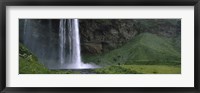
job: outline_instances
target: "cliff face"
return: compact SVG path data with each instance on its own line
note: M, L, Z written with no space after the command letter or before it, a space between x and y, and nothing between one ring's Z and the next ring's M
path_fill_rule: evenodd
M138 33L137 29L133 27L133 23L128 20L103 20L99 19L101 20L80 20L80 29L82 48L82 53L90 53L94 54L99 53L106 52L109 50L116 48L120 46L128 40L132 38Z
M156 34L160 36L168 37L171 38L180 37L181 27L181 20L179 19L80 19L79 22L79 26L81 45L81 53L84 54L99 54L104 53L122 46L131 39L133 39L135 36L145 32ZM52 20L39 19L35 20L31 20L30 19L31 23L30 27L32 31L30 36L35 37L33 36L38 36L41 38L37 38L40 42L43 41L42 45L46 46L47 40L48 42L50 38L51 45L58 46L58 40L59 24L59 20L54 19ZM24 24L24 20L20 20L20 27L19 31L20 37L20 42L23 42L23 36L24 31L23 30L25 25ZM175 42L181 42L179 41L181 40L177 41Z
M81 43L82 53L85 54L98 54L106 52L122 46L122 45L135 37L135 36L140 34L141 33L147 32L155 34L166 37L173 38L180 36L181 26L181 20L177 19L129 19L89 19L91 20L85 19L81 19L79 23L80 23L80 27Z

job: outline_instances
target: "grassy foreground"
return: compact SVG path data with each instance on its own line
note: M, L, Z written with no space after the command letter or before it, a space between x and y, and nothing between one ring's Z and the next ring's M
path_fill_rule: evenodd
M180 66L175 66L159 65L119 65L121 66L117 65L115 66L111 66L103 68L96 69L95 72L99 74L180 74L181 72Z

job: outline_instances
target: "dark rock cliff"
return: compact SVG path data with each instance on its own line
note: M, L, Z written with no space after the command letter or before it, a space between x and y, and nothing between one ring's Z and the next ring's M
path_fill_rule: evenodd
M159 36L170 37L174 38L180 35L181 27L181 20L177 19L130 19L81 19L79 23L80 23L80 30L82 49L82 53L91 54L97 54L106 52L113 49L117 48L121 46L128 41L133 38L137 35L144 32L147 32L159 35Z

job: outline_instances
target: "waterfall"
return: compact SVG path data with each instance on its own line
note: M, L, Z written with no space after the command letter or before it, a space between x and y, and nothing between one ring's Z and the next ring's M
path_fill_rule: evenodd
M68 34L69 50L69 54L68 61L70 61L74 66L72 67L77 68L81 68L81 63L82 65L81 60L80 47L80 43L79 30L78 19L68 19L68 27L65 26L67 26L66 23L66 19L61 19L60 21L59 28L59 32L60 50L59 54L60 60L60 64L62 65L67 62L66 57L65 59L66 55L66 39L67 41L66 32L67 32L66 28L68 28Z
M65 61L64 57L65 59L65 47L66 33L66 20L65 19L61 19L60 21L59 32L59 36L60 44L59 42L60 46L59 56L60 58L60 64L63 64Z
M54 22L56 21L50 19L46 20L24 19L23 29L23 34L22 39L23 37L23 43L30 51L36 55L39 61L40 62L50 69L86 69L95 68L99 67L93 64L87 64L81 61L81 53L79 29L79 20L77 19L60 19L58 22L58 30L56 33L54 30L54 25L58 21Z
M80 44L79 27L79 23L78 19L68 19L67 25L66 23L66 19L62 19L60 20L59 29L59 39L60 43L59 41L60 48L59 53L60 63L62 67L60 68L65 69L80 69L93 68L97 68L97 66L89 64L86 64L82 63L81 58L81 51ZM69 50L68 53L69 52L67 56L67 49ZM66 46L66 42L68 43L68 46ZM66 37L67 35L68 37L68 38ZM67 39L69 41L66 41ZM67 30L65 29L68 28Z
M70 61L71 64L73 64L73 68L81 68L81 63L82 65L81 60L80 47L80 43L79 30L78 19L68 19L68 25L66 25L66 19L62 19L60 20L59 29L59 40L60 50L59 54L60 60L60 64L62 65L68 61ZM68 40L69 46L68 45L69 51L68 60L64 57L66 57L66 40ZM68 38L65 36L67 35L66 32L68 32ZM68 28L67 30L65 29ZM66 27L67 26L69 27Z
M23 43L29 48L30 48L32 47L32 43L30 43L30 40L32 40L32 35L31 28L32 30L31 24L32 26L31 21L32 20L26 19L24 21L24 26L23 31L24 29L23 36Z
M23 43L27 45L28 45L27 42L28 44L27 39L27 38L29 34L28 35L29 31L28 31L29 29L28 25L29 27L28 23L29 25L29 20L27 19L24 20L24 24L23 37Z
M73 48L72 49L72 59L74 62L74 66L75 64L76 68L80 68L82 63L81 62L80 46L80 42L79 31L78 19L72 19L72 25L73 23L72 27L73 31L72 29L72 39L73 37L72 42L73 40L72 44Z

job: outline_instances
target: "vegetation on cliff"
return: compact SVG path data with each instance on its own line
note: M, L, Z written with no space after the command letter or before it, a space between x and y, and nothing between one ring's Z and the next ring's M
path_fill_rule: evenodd
M42 64L38 61L37 57L32 54L24 45L20 43L19 46L19 74L66 74L79 73L77 72L72 71L68 70L66 71L56 70L51 70L47 68Z

